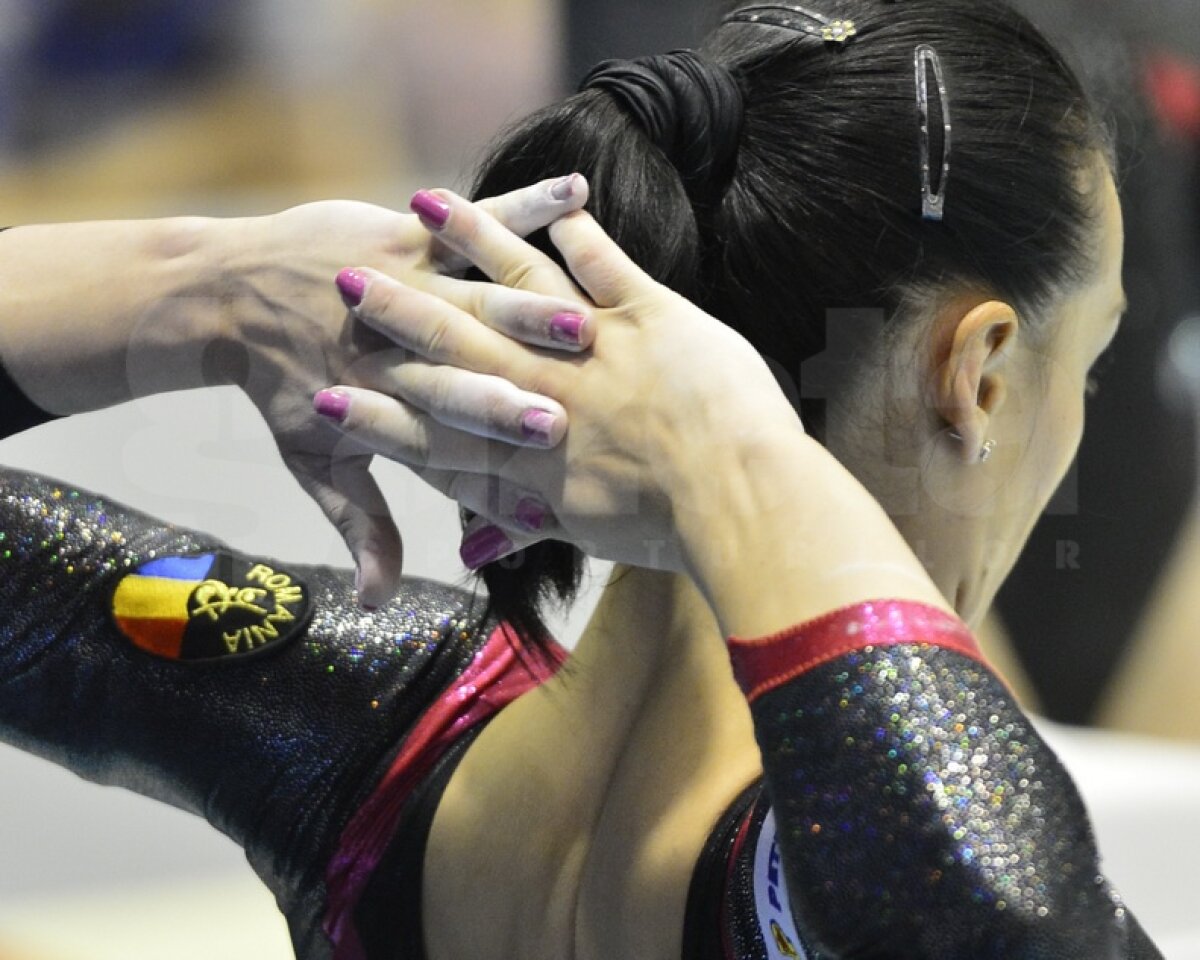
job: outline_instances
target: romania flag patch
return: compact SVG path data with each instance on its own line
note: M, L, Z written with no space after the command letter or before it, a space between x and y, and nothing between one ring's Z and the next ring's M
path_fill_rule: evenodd
M251 655L277 648L297 635L305 626L311 610L311 597L305 584L292 574L275 566L222 552L198 555L163 557L141 565L119 582L112 599L112 612L118 628L137 647L155 656L176 661L206 661Z

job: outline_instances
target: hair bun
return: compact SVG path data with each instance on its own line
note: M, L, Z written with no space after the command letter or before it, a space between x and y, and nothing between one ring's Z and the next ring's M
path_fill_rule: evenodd
M594 67L583 80L579 89L598 88L610 93L634 118L677 169L693 202L705 202L720 196L733 177L744 112L743 94L735 77L728 69L689 50L681 50L630 60L607 60Z

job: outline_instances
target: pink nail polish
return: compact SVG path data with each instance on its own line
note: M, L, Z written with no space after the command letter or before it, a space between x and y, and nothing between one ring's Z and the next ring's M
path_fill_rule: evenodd
M544 527L548 511L545 505L533 498L524 498L518 502L514 512L514 518L522 526L531 531L539 531Z
M347 307L354 308L360 305L364 297L368 279L360 271L350 268L341 270L336 278L336 285Z
M561 312L551 318L549 330L551 340L561 343L578 345L582 338L582 330L586 319L581 315L568 312Z
M429 191L419 190L412 198L410 202L410 208L429 229L440 230L445 227L451 212L449 204Z
M572 174L560 179L551 185L550 192L552 198L558 201L563 202L570 199L574 196L576 175Z
M460 548L460 556L465 565L472 570L476 570L511 552L514 547L513 541L499 528L494 526L485 526L465 539Z
M552 434L557 418L552 414L542 410L534 409L525 412L522 419L522 433L525 439L549 447L552 443Z
M348 415L350 404L350 399L346 394L331 390L321 390L313 397L313 408L320 415L340 423L344 421Z

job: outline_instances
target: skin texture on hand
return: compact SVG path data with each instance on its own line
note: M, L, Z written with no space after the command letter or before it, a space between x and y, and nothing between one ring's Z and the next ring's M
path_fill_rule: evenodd
M313 393L331 382L356 383L358 367L370 357L374 370L398 366L412 356L354 319L333 281L341 269L354 264L375 267L402 278L462 271L467 263L422 226L418 217L352 201L321 201L268 216L237 219L182 218L20 227L0 234L0 358L23 391L42 408L59 415L90 410L157 393L220 384L238 384L264 416L288 468L340 531L356 561L360 602L369 608L381 604L397 590L402 564L401 538L369 469L371 454L350 444L312 406ZM579 177L544 182L486 202L497 218L517 233L528 233L583 205L587 184ZM478 423L460 414L456 426L486 432L498 414ZM507 395L505 403L535 404L529 394ZM536 406L561 416L558 406L539 397ZM577 343L539 344L577 350Z
M341 429L357 443L418 467L422 477L479 515L463 545L464 560L477 567L547 536L569 541L602 558L686 572L698 583L727 633L762 634L862 598L885 595L945 604L884 513L861 486L808 437L765 363L744 338L639 271L588 216L580 212L553 224L550 235L591 302L595 341L587 352L570 360L530 350L498 333L509 306L496 295L496 287L434 277L422 279L425 291L447 301L444 309L395 309L412 295L376 274L356 312L365 322L438 364L454 364L560 400L572 423L564 442L550 450L501 450L491 441L447 434L382 392L349 387ZM471 240L495 231L457 198L447 196L452 213L438 236L473 258L497 282L511 278L555 296L571 294L571 280L543 255L514 239L472 251ZM763 588L781 579L794 586L785 591ZM821 544L821 550L796 550L796 543Z

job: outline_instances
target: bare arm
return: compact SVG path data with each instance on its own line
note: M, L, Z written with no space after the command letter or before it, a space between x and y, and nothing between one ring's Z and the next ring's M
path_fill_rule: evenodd
M397 589L401 566L401 540L369 468L371 455L343 439L313 408L313 392L330 382L356 383L365 364L388 371L408 359L390 340L355 322L333 281L347 263L375 266L403 277L460 270L465 264L421 227L417 217L351 201L324 201L267 216L233 219L191 218L26 226L0 233L0 360L20 389L36 404L52 414L77 413L160 392L220 384L240 385L265 418L287 466L341 532L358 564L363 605L377 606ZM431 400L436 431L443 423L511 443L554 444L566 426L559 404L502 382L461 375L437 380L438 396ZM543 183L488 201L492 212L520 233L535 229L584 203L587 185L577 177ZM508 333L537 345L579 350L588 334L573 344L554 336L553 320L581 309L561 300L545 314L522 314L522 326ZM541 412L541 431L530 435L524 428L529 411ZM463 395L477 404L466 413Z

